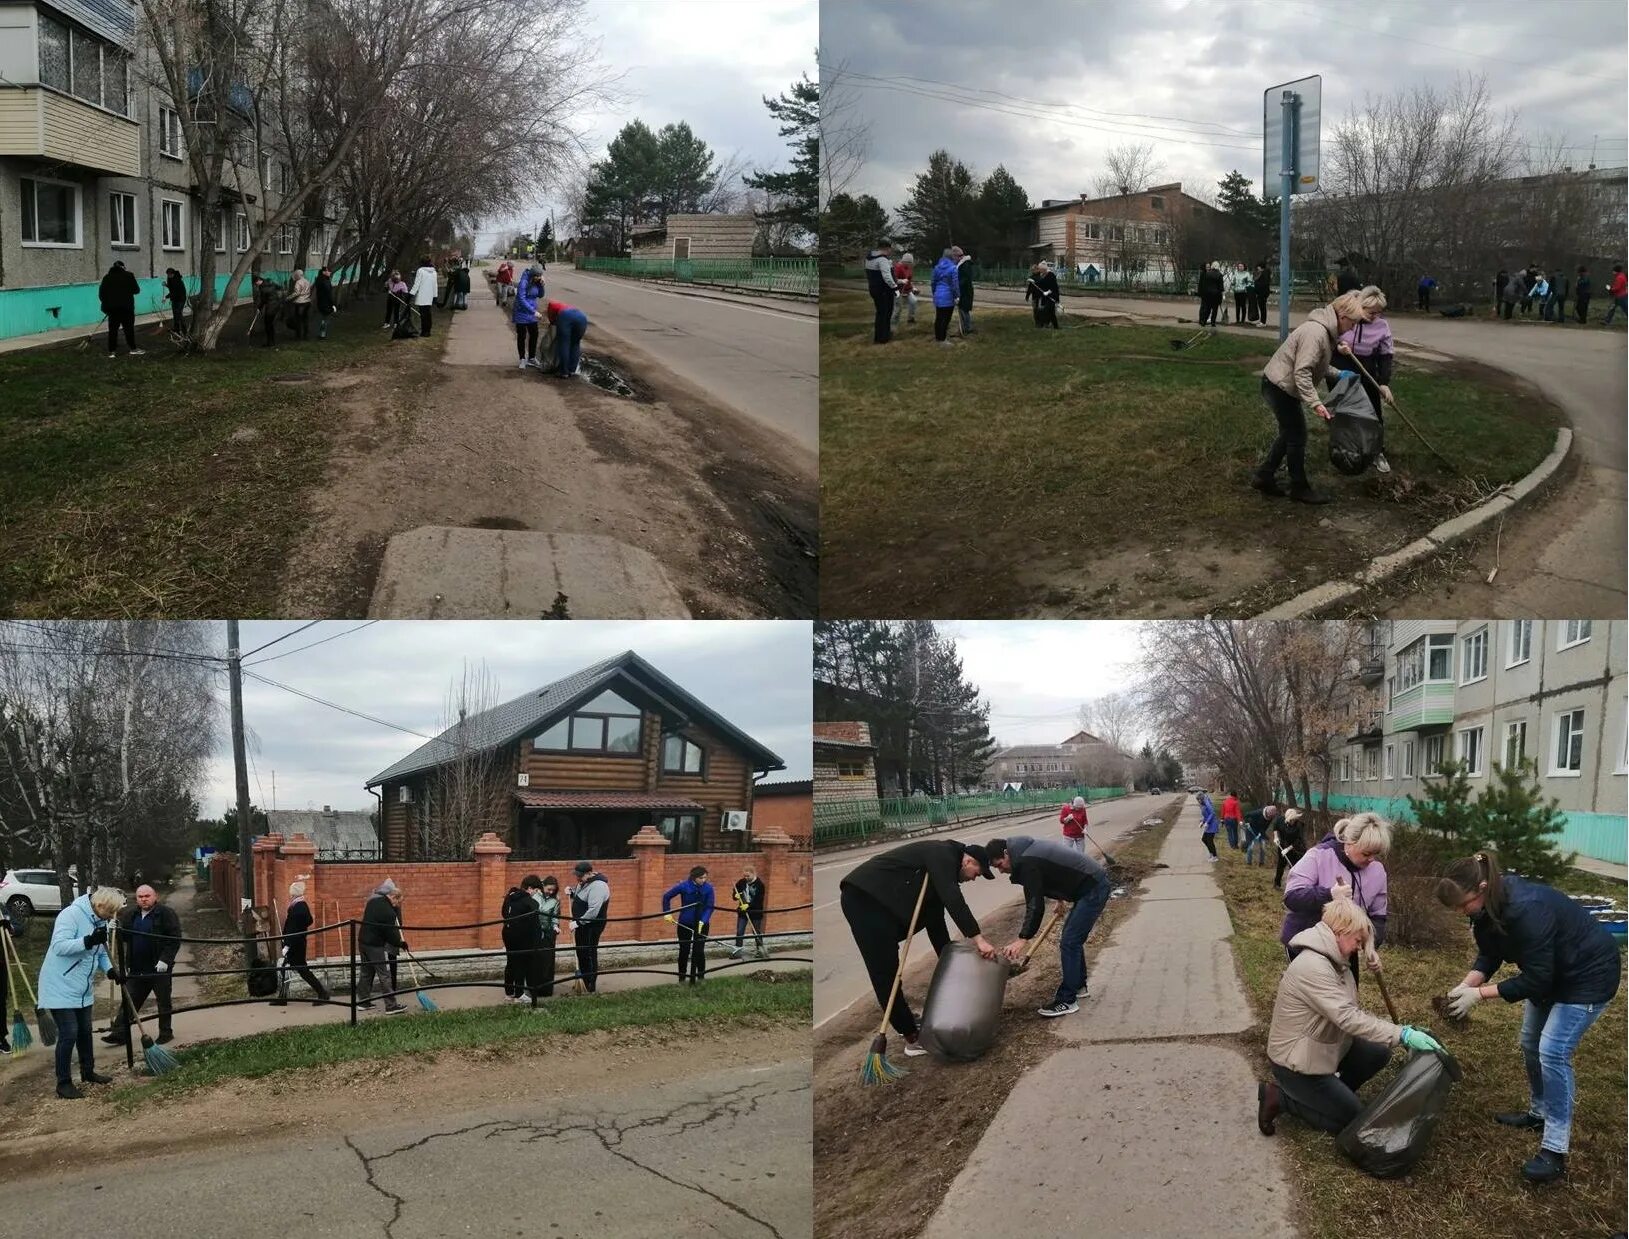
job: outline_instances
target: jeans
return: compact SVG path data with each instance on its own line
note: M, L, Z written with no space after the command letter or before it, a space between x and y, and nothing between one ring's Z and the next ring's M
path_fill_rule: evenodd
M1224 819L1223 825L1227 835L1229 847L1234 850L1239 850L1239 824L1238 819Z
M318 321L318 339L325 339L328 333L329 321L333 311L320 311Z
M573 308L560 312L556 324L556 341L557 373L563 376L575 374L581 361L581 343L590 322L581 310Z
M687 975L698 980L705 976L705 948L707 935L704 923L693 926L681 923L677 926L678 948L678 976L682 981Z
M1086 852L1084 837L1072 837L1067 835L1063 837L1063 843L1067 846L1083 854Z
M841 887L840 906L864 963L880 1008L886 1008L900 960L900 942L906 929L885 906L870 896L849 887ZM902 986L893 1003L889 1019L894 1030L907 1037L914 1037L919 1028Z
M1531 1094L1531 1112L1545 1118L1541 1148L1565 1155L1569 1149L1575 1091L1572 1057L1581 1038L1602 1012L1606 1004L1542 1003L1528 999L1519 1038Z
M360 977L360 992L357 996L357 1001L364 1004L371 1001L374 982L377 978L387 1009L393 1009L401 1005L397 1000L392 979L392 956L386 947L362 946L360 950L362 957Z
M1322 1131L1337 1134L1360 1112L1361 1104L1355 1091L1381 1070L1390 1059L1390 1046L1355 1038L1333 1075L1308 1075L1274 1064L1270 1067L1280 1089L1283 1111Z
M902 311L906 312L908 323L914 324L916 320L916 313L918 298L915 292L902 295L896 294L892 318L892 326L898 326Z
M1303 491L1310 488L1305 467L1307 432L1306 420L1299 399L1284 392L1264 377L1261 381L1262 398L1274 415L1278 428L1278 433L1266 456L1257 469L1257 476L1265 481L1273 477L1281 464L1287 463L1292 491Z
M1610 325L1616 312L1622 311L1629 317L1629 298L1612 298L1612 303L1603 319L1603 324Z
M896 296L888 288L871 294L874 308L873 344L880 344L889 342L891 338L891 322L896 306Z
M77 1008L51 1008L51 1014L57 1028L58 1040L55 1049L56 1080L59 1086L72 1084L71 1069L75 1050L77 1050L81 1079L94 1073L94 1047L92 1034L93 1005Z
M1257 863L1253 857L1258 858L1261 865L1266 866L1267 846L1265 836L1247 829L1244 842L1245 860L1247 865Z
M740 951L744 944L744 936L749 926L754 938L756 952L763 954L763 912L758 912L738 912L734 941L735 950Z
M1107 882L1094 881L1088 890L1082 892L1064 921L1060 945L1062 977L1053 1003L1072 1003L1079 992L1087 987L1087 970L1084 945L1091 930L1108 901L1110 892Z

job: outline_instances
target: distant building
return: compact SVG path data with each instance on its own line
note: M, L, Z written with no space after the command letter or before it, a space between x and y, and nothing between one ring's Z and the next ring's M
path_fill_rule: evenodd
M633 256L639 258L656 258L673 260L706 259L751 259L757 228L756 219L751 213L738 214L670 214L663 226L637 228L630 234Z
M1046 260L1089 282L1169 282L1178 267L1188 269L1212 260L1252 260L1258 256L1250 248L1261 243L1225 213L1183 192L1179 181L1133 193L1103 198L1049 199L1030 211L1029 255L1032 261Z
M844 801L876 800L878 793L875 759L875 747L872 743L869 723L856 721L814 722L814 759L813 798L816 806Z
M325 804L320 810L266 810L268 831L289 840L296 834L304 834L316 844L319 859L383 859L383 848L374 827L371 810L336 810Z
M1116 775L1116 784L1123 780L1127 758L1105 742L1083 729L1060 743L1051 745L1016 745L1001 749L992 755L983 780L987 785L999 787L1018 784L1025 790L1074 787L1084 783L1094 785L1093 780L1111 773Z
M797 848L807 851L812 842L814 821L812 780L778 782L760 782L754 790L753 827L760 832L767 832L772 828L777 828L793 839Z

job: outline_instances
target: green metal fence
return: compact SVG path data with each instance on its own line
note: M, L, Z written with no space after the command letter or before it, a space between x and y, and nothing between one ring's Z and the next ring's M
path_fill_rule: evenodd
M1168 278L1134 277L1127 282L1116 275L1099 275L1091 281L1061 266L1053 268L1062 288L1070 293L1103 296L1169 295L1196 296L1198 269L1176 272ZM1320 270L1292 271L1292 296L1297 299L1331 299L1334 295L1334 275ZM1030 277L1029 267L974 267L973 276L976 286L1023 288ZM916 290L919 297L931 296L931 264L918 263L915 269ZM825 278L865 280L863 266L825 269ZM1275 292L1270 296L1275 305L1279 271L1275 265L1271 273Z
M1077 788L1069 789L1048 789L1011 793L984 792L958 796L867 799L815 804L815 848L872 842L953 823L1032 813L1039 809L1054 809L1078 795L1093 803L1126 796L1124 788Z
M818 296L819 277L816 259L766 258L727 259L699 259L587 257L575 260L577 269L629 278L672 281L814 297Z
M1563 812L1564 829L1555 842L1557 850L1564 853L1575 851L1583 856L1609 863L1624 864L1629 861L1629 828L1624 815L1583 812ZM1406 797L1388 798L1331 793L1328 798L1330 810L1339 813L1374 812L1395 821L1414 822L1414 816Z

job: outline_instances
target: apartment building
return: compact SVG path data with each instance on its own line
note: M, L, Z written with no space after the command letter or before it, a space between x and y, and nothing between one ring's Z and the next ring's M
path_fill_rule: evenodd
M1445 762L1463 763L1474 793L1485 787L1495 768L1532 760L1545 794L1554 797L1568 820L1562 846L1602 860L1625 862L1626 803L1629 797L1629 701L1626 697L1626 624L1622 621L1400 621L1377 625L1353 678L1360 703L1354 726L1337 752L1330 807L1341 809L1372 809L1396 817L1408 817L1407 797L1424 795L1424 782Z

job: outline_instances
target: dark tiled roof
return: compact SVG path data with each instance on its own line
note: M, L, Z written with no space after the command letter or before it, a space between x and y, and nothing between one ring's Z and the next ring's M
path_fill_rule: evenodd
M542 809L627 810L668 810L688 812L703 812L705 807L696 802L672 796L616 792L555 792L531 789L520 789L515 792L515 798L526 807Z
M758 783L754 790L754 797L811 795L813 787L812 779L774 783Z

